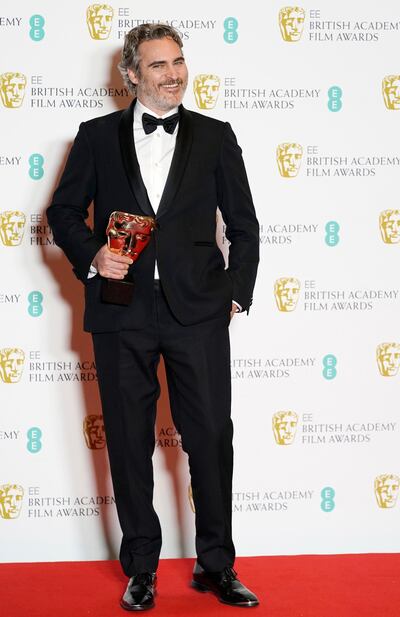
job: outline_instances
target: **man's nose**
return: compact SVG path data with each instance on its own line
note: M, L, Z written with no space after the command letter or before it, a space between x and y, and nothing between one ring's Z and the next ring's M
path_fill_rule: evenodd
M176 80L178 77L178 70L176 66L174 65L167 65L166 70L166 76L174 80Z

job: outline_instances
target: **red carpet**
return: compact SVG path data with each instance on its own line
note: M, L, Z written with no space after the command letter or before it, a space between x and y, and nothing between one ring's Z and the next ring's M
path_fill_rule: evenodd
M201 594L188 587L193 560L162 560L159 569L159 582L156 608L146 614L163 617L189 617L193 616L218 617L246 615L277 617L400 617L400 554L376 554L371 555L266 557L238 558L235 565L240 577L260 598L260 606L252 609L234 608L223 605L211 594ZM0 564L1 614L5 617L122 617L130 614L119 607L119 598L126 584L118 562L89 562L22 564Z

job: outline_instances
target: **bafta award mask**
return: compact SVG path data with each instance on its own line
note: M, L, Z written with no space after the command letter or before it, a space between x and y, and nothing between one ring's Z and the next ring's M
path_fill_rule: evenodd
M400 479L398 476L391 474L383 474L376 477L374 483L375 494L378 505L381 508L391 508L395 506L397 501L400 483Z
M26 85L27 81L26 76L18 72L7 72L0 75L0 94L3 105L8 108L17 108L21 107L24 98Z
M290 7L285 7L280 10L279 15L279 24L282 37L284 41L291 42L296 42L300 40L304 28L305 12L303 8L295 6Z
M383 343L377 346L376 353L376 357L379 370L382 376L396 376L399 370L400 362L400 344L396 343Z
M86 16L89 32L92 39L99 40L104 40L108 38L110 34L112 25L113 15L114 12L112 7L106 4L93 4L88 7Z
M200 74L195 77L193 84L193 87L196 103L199 109L203 109L207 110L215 107L218 98L220 83L220 79L217 75L207 74Z
M300 282L298 279L291 277L283 277L275 281L274 290L275 297L278 309L283 312L290 312L295 310L300 292Z
M15 484L6 484L0 486L0 516L4 519L16 519L20 514L24 492L22 486Z
M296 177L299 171L302 159L303 149L301 145L296 143L283 143L278 145L277 150L277 162L279 171L282 177L289 178Z
M293 443L296 433L298 418L297 414L292 411L281 411L275 413L272 418L273 431L276 442L279 445L290 445Z
M86 416L83 422L83 430L86 444L89 449L97 450L105 447L106 443L104 426L103 415L96 415L92 414Z
M396 244L400 243L400 210L389 209L381 212L379 222L381 233L382 238L385 243L390 244Z
M4 383L15 383L19 382L23 372L25 355L22 349L15 348L4 348L0 350L0 377Z
M20 211L5 211L0 213L0 236L2 241L5 246L17 246L21 244L24 232L26 218L24 213Z
M382 81L382 91L385 104L387 109L392 110L400 110L400 75L390 75L384 77Z

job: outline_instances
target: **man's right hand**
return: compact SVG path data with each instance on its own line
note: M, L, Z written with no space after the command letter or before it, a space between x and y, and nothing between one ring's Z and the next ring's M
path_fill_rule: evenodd
M128 272L128 268L134 261L129 257L116 254L111 251L106 244L97 252L93 260L92 264L97 271L101 276L113 279L123 279Z

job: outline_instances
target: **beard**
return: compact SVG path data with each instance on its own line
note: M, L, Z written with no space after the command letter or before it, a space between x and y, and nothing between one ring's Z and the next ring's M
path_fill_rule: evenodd
M136 93L142 103L151 109L155 109L165 113L180 105L187 87L187 78L185 81L180 78L176 80L169 80L158 84L144 80L138 83ZM176 86L178 87L168 91L166 86Z

